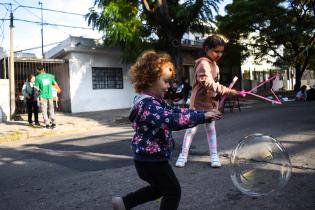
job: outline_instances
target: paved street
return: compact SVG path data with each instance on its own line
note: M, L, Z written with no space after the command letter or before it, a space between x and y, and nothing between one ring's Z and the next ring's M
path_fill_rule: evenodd
M174 168L182 187L182 197L179 210L195 210L226 209L232 210L255 209L275 209L279 210L296 209L315 209L315 102L300 103L291 102L280 106L273 106L269 104L256 104L251 107L243 108L241 112L225 113L223 119L217 122L217 130L219 145L219 151L223 165L221 169L211 169L207 157L208 150L204 129L200 126L191 148L190 160L185 168ZM131 157L129 142L133 133L128 124L110 126L105 130L98 130L58 137L51 137L43 139L36 138L14 142L1 143L0 148L0 209L10 210L21 209L111 209L111 197L117 195L123 195L145 185L136 174ZM242 137L254 133L263 133L274 137L283 144L290 156L293 167L292 176L287 185L283 190L264 197L254 198L241 194L233 185L229 176L229 156L231 151ZM177 147L174 152L172 163L174 163L179 152L184 131L174 132ZM154 201L133 209L140 210L158 209L159 201Z

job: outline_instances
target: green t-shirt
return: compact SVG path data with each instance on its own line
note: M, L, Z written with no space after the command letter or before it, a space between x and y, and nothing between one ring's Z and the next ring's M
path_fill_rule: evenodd
M35 78L35 87L38 87L40 91L39 96L41 98L47 99L51 99L52 97L52 85L56 83L56 82L53 75L46 73L39 73Z

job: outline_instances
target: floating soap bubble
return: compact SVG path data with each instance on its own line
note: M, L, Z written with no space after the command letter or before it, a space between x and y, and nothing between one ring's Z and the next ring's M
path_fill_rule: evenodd
M261 196L266 195L283 188L289 180L291 173L291 163L288 155L283 146L278 141L271 137L261 134L253 134L243 138L232 152L230 159L230 174L233 184L243 193L250 196Z

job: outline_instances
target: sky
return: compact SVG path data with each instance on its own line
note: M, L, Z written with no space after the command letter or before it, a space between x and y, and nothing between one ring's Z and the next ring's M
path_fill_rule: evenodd
M41 57L41 25L38 23L30 23L15 20L14 23L14 51L22 50L37 47L39 48L24 52L31 53L35 53L37 57ZM2 0L0 2L7 5L0 5L0 19L9 19L10 15L10 6L5 3L11 3L12 5L14 18L19 19L37 22L41 22L41 10L23 7L19 7L20 5L34 7L40 7L38 0ZM102 34L97 31L89 29L81 29L56 26L44 25L43 36L44 46L53 43L62 41L66 39L70 36L82 36L88 38L93 38L98 39L102 37ZM49 9L82 14L88 13L89 8L93 6L94 0L41 0L44 9ZM43 22L46 23L63 25L87 28L91 28L87 23L83 16L64 14L43 10ZM0 45L8 54L9 52L10 41L9 38L10 34L9 27L10 21L0 21ZM232 2L232 0L224 0L221 4L219 13L224 15L224 6ZM45 52L57 45L51 45L43 48Z

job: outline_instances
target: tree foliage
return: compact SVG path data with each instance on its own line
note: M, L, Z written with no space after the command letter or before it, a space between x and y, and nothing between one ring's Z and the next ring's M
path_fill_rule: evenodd
M221 0L130 0L95 0L94 6L90 8L90 11L86 17L90 26L104 33L104 39L106 44L113 44L121 46L124 52L124 56L125 60L132 60L136 56L144 49L152 47L169 52L172 56L176 67L180 69L181 63L181 40L185 32L209 33L213 29L212 25L214 18L214 12L218 12L218 5Z
M128 3L124 0L116 0L114 1L95 1L94 7L91 7L89 12L86 17L89 25L96 29L103 32L103 37L105 45L109 45L124 46L125 53L124 57L125 61L130 59L130 52L136 52L133 50L136 50L135 45L143 46L141 38L141 20L138 14L138 5L136 1L128 1Z
M246 44L246 49L256 57L257 61L270 57L277 58L277 64L294 66L296 73L296 90L300 87L302 74L309 65L314 56L315 24L315 5L314 0L249 0L234 0L233 3L226 6L226 15L217 17L219 31L228 37L229 39L238 41L241 44ZM253 41L250 43L244 41L249 39Z

